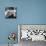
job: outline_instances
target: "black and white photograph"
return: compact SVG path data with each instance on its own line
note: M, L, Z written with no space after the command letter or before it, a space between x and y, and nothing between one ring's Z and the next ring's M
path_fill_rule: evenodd
M5 18L9 18L8 19L12 18L16 18L16 8L14 7L6 7L5 10Z
M36 46L39 42L39 46L41 42L41 44L45 42L46 42L46 25L32 25L28 24L30 25L26 24L22 24L24 25L21 24L19 25L18 26L18 36L20 44L20 46L31 46L33 43L33 45L36 44Z

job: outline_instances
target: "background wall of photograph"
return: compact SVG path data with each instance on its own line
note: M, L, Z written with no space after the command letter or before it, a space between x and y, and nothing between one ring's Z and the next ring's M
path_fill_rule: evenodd
M9 32L16 32L17 35L18 30L17 26L19 25L17 24L46 24L46 0L0 0L0 44L7 44L8 43L8 39L7 39ZM12 6L17 7L17 18L15 19L5 19L5 7L7 7L8 6ZM16 40L16 43L19 43L17 41L18 37Z

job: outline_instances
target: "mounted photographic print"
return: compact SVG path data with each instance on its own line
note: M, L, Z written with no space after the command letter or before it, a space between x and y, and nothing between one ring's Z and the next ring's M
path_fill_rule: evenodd
M44 42L46 43L46 25L45 24L20 24L18 25L18 42L19 42L19 46L31 46L32 45L38 46L36 44L38 44L38 45L42 45ZM33 44L32 43L33 43ZM34 44L35 43L35 44Z
M20 33L19 37L20 35L19 40L19 41L23 40L27 40L36 41L46 41L46 25L28 25L24 24L26 25L18 25L18 33Z
M6 7L5 10L5 18L9 18L8 19L12 18L16 18L16 8L14 7Z

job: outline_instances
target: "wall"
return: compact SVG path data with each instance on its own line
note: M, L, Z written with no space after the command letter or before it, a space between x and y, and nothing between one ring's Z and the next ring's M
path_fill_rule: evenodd
M0 0L0 44L7 44L8 42L7 35L8 37L9 32L16 32L17 33L18 32L17 25L20 24L46 24L46 0ZM15 19L5 19L5 13L4 15L5 10L5 6L6 8L8 6L12 6L17 7L17 18ZM17 43L17 38L16 41Z

